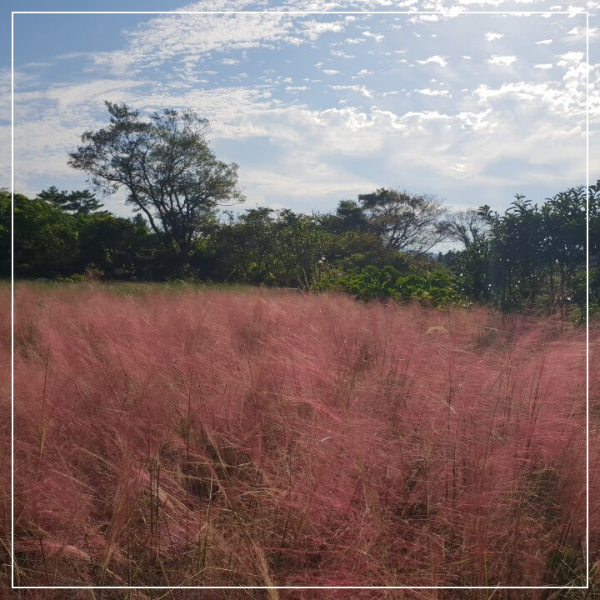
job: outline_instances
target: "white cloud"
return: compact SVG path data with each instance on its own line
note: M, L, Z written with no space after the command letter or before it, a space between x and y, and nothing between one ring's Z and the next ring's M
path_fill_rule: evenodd
M328 75L335 75L340 73L340 71L332 69L323 69L323 73L327 74Z
M442 96L451 97L451 96L448 90L434 90L427 88L423 89L416 89L415 92L428 96Z
M373 91L369 89L364 85L358 86L360 85L330 85L331 89L338 91L350 91L357 92L364 96L364 97L371 98L373 97Z
M220 61L222 65L235 65L239 64L239 61L235 59L227 58L225 58Z
M265 14L240 13L227 15L163 15L153 18L126 34L128 42L127 47L121 50L95 53L94 58L95 67L108 69L114 74L121 75L135 73L146 67L157 67L169 60L178 59L199 61L201 57L213 52L227 52L255 47L276 42L293 40L297 36L290 32L294 29L291 16L279 13ZM304 39L310 38L311 30L308 24L303 31ZM199 8L193 5L188 9Z
M518 82L506 83L497 88L490 88L485 85L480 85L473 93L480 98L479 104L492 106L499 110L504 110L508 102L515 114L522 114L524 119L539 119L543 116L554 119L554 126L559 130L562 124L568 130L572 130L575 125L582 126L586 112L585 71L576 60L561 60L556 64L566 70L561 81L534 83L524 81ZM592 101L590 105L590 117L598 117L600 110ZM515 102L524 100L528 102Z
M292 93L302 91L306 91L310 89L310 87L308 86L288 86L285 88L286 92Z
M489 64L499 66L510 66L518 59L514 56L506 56L492 55L486 62Z
M537 42L536 41L536 45L548 45L553 43L553 40L551 39L544 39L546 40L541 40Z
M432 64L436 64L442 67L447 66L447 62L446 57L436 55L428 58L424 60L417 60L417 63L423 65Z
M133 75L148 67L157 67L169 61L178 60L197 63L214 52L228 52L261 47L275 49L279 43L298 45L317 40L321 35L343 32L348 21L342 19L334 21L325 21L291 15L281 11L272 11L267 14L261 13L202 14L162 15L151 19L125 34L127 38L127 47L121 50L94 53L93 58L96 69L106 69L114 75ZM207 4L203 2L185 7L185 10L208 10ZM219 3L216 10L223 9Z
M354 59L357 57L356 56L345 53L347 52L341 51L333 50L329 52L334 56L339 58L350 59Z
M536 64L535 63L534 68L544 70L548 70L553 68L553 64L549 63L543 63L541 64Z
M568 52L563 54L557 55L560 60L557 64L560 66L566 66L573 63L577 64L583 61L586 55L582 52Z
M587 29L584 27L575 27L567 32L567 40L571 43L579 41L580 42L584 42L589 34L589 40L598 39L600 30L597 28L591 28Z
M427 14L422 15L417 15L408 19L409 22L414 24L428 22L435 22L439 21L439 16L434 14L431 15Z
M365 31L361 34L365 37L371 38L375 40L377 42L382 42L385 38L386 37L382 34L373 34L373 33L369 31Z
M484 34L485 39L489 42L496 40L504 38L504 34L496 33L492 32L488 32Z
M52 63L48 62L37 62L33 61L35 62L30 62L25 64L20 67L22 68L44 68L52 66Z
M323 34L328 33L339 33L345 30L345 26L343 21L326 22L315 20L300 22L300 26L304 35L311 41L313 41Z

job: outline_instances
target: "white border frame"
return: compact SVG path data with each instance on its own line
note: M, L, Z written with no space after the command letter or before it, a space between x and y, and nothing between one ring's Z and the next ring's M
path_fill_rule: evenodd
M190 589L387 589L488 589L492 590L505 589L590 589L589 540L589 182L589 73L590 69L589 56L589 11L454 11L449 9L445 11L308 11L286 10L254 11L11 11L11 18L11 589L162 589L167 590ZM464 14L491 15L516 15L520 16L543 15L566 15L570 16L585 15L586 19L586 276L586 535L586 586L367 586L168 586L15 586L14 529L14 192L14 18L16 14L70 14L91 15L95 14L160 15L164 14L183 15L188 14L203 15L253 14L314 15L440 15L453 18Z

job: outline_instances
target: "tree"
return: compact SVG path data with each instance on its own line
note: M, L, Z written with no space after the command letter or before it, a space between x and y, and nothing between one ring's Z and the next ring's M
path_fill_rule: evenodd
M139 112L125 105L105 102L110 115L110 126L94 132L85 132L82 137L83 145L70 155L70 165L89 174L96 189L106 193L113 193L123 187L128 193L126 202L145 215L152 230L162 236L177 260L178 268L183 271L188 265L193 242L201 230L202 226L218 206L228 202L243 202L243 196L237 187L237 165L219 161L209 146L206 137L208 121L189 110L181 112L169 109L153 113L148 120L141 120Z
M77 221L72 215L67 214L55 206L39 199L32 200L20 194L14 194L14 261L15 277L71 275L74 271L74 267L79 255ZM10 211L10 194L7 199L7 207Z
M274 272L276 268L274 259L275 245L275 221L272 215L275 210L264 207L259 207L253 209L249 209L235 220L231 214L229 223L223 224L217 234L215 242L220 264L222 268L221 278L257 284L263 283L274 284Z
M320 277L324 259L332 242L333 235L322 228L315 217L295 213L288 209L283 209L277 212L270 208L261 207L248 210L236 220L231 217L229 224L223 225L217 237L222 274L234 280L257 284L296 286L307 288Z
M109 278L136 278L148 276L151 258L153 237L140 215L133 219L128 219L117 217L109 213L98 213L87 215L82 215L77 220L80 259L77 264L77 270L82 273L87 268L92 266L101 271Z
M0 277L10 277L11 273L11 221L12 205L11 194L7 188L0 188Z
M412 195L407 192L382 188L373 193L359 195L359 200L367 216L369 224L386 242L386 247L391 250L424 254L437 244L448 238L448 225L443 221L446 211L439 199L433 195Z
M60 191L54 185L38 194L37 198L49 203L70 214L79 215L87 215L97 211L104 206L89 190L79 190L68 192L66 190Z
M341 200L334 215L329 213L323 215L319 215L319 222L326 230L336 234L342 234L348 232L357 232L364 233L368 231L368 224L366 215L362 206L352 200Z
M464 295L479 302L487 300L489 296L488 270L489 266L489 239L491 212L487 206L477 211L472 209L450 214L447 220L449 239L460 242L464 247L462 251L448 253L446 259L457 279Z
M461 242L467 251L472 244L479 246L487 242L489 230L489 224L483 216L477 211L470 209L470 210L454 213L449 216L447 221L449 238L455 241Z

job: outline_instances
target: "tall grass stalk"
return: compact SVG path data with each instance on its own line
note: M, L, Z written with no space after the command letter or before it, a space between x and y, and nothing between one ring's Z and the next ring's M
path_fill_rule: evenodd
M159 286L119 294L100 285L44 288L18 284L15 293L15 573L21 585L246 586L297 585L564 585L585 580L585 336L581 330L533 316L503 316L483 308L436 311L414 306L356 303L345 296L297 294L281 291ZM590 559L593 566L600 558L600 443L600 399L599 333L591 329L590 409L591 417ZM501 591L451 592L418 590L403 595L408 599L515 598ZM10 494L2 495L1 551L8 565ZM0 321L0 352L10 365L10 320ZM10 452L1 453L0 481L9 490ZM1 377L4 415L10 415L9 375ZM260 597L238 590L205 594L207 598ZM10 428L1 425L0 436L6 450L10 447ZM164 592L147 591L130 597L166 598ZM6 315L10 305L9 290L0 290ZM172 596L191 599L198 596L178 589ZM356 590L357 598L382 597ZM285 597L311 598L300 590ZM278 599L277 589L259 595Z

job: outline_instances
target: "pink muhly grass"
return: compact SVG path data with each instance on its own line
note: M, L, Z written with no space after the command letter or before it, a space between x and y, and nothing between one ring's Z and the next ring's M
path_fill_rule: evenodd
M339 295L302 295L284 292L170 291L156 289L119 297L99 287L34 289L22 284L16 288L15 333L15 534L18 584L25 585L469 585L580 585L584 582L585 490L585 333L557 320L498 315L483 308L442 312L413 306L363 305ZM598 437L600 374L595 358L600 340L593 331L591 371L591 556L598 560ZM2 323L2 349L6 365L10 355L10 324ZM5 534L9 518L9 496L3 495ZM2 426L3 449L9 446L9 429ZM5 403L10 381L2 379ZM1 479L8 486L7 468Z

